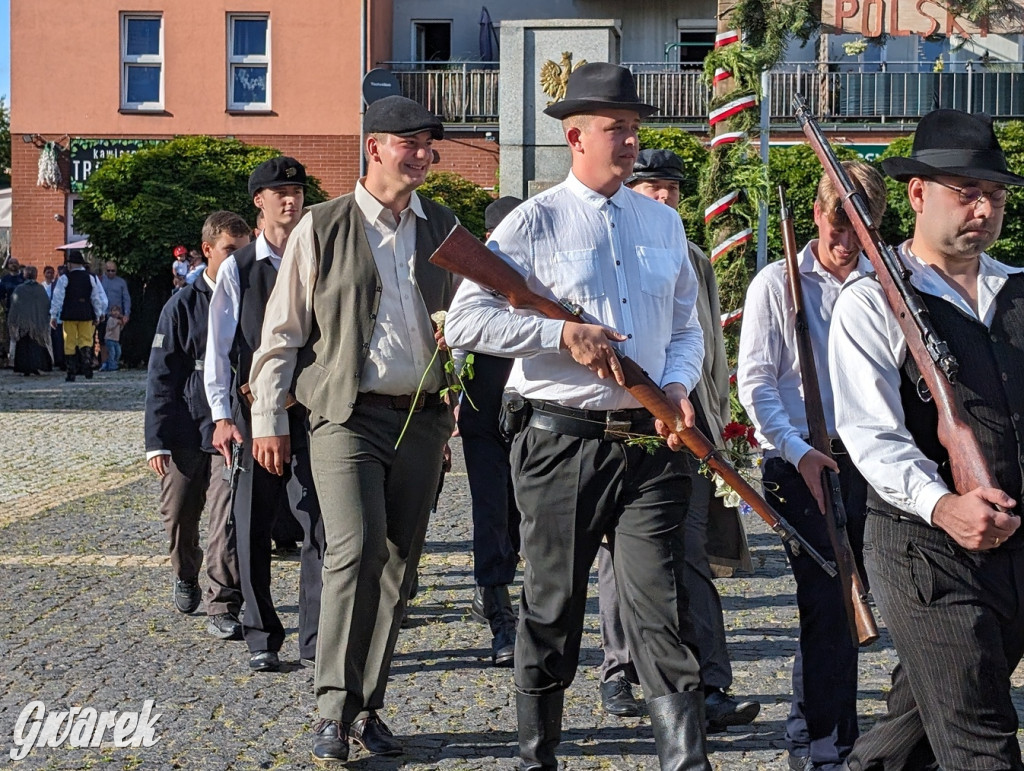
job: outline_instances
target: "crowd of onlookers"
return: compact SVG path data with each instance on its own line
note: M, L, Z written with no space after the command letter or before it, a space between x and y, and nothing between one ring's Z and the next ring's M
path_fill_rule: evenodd
M4 315L0 327L0 356L6 367L26 375L36 375L56 369L76 374L91 376L93 371L117 371L121 365L121 332L131 319L132 299L126 280L119 276L116 262L106 261L97 275L91 274L81 251L69 251L63 265L43 267L41 281L37 266L21 265L15 257L7 258L0 284L0 306ZM68 319L81 326L70 350L64 322ZM87 284L74 277L69 283L69 274L79 271L89 278ZM76 287L81 283L89 302L77 296ZM65 310L77 302L82 305L84 311ZM69 354L74 360L69 370Z
M22 264L12 256L5 261L0 280L0 359L4 366L27 376L55 370L68 371L68 342L64 333L64 303L70 299L58 287L70 268L88 270L86 258L79 251L69 251L63 265L43 267L41 281L38 267ZM132 301L127 282L118 275L118 265L113 261L106 261L90 279L89 293L91 297L82 321L92 328L92 343L77 339L70 350L74 355L75 373L90 377L93 371L117 371L122 365L121 333L131 319ZM174 260L171 268L174 292L191 284L206 266L205 258L199 250L179 245L173 250ZM88 306L93 306L94 312L88 313Z

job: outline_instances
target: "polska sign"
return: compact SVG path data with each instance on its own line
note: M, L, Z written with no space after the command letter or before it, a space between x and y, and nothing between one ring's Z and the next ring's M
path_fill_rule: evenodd
M926 37L937 36L984 37L990 34L1015 34L1024 31L1019 21L1012 23L982 19L976 22L955 15L937 0L822 0L822 24L825 32L840 34L854 34L872 38L883 35L896 36L920 35Z

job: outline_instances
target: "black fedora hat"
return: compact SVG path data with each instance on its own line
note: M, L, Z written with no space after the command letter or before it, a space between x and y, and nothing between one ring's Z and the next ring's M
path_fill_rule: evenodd
M596 62L582 65L570 75L566 88L565 98L544 109L545 114L558 120L574 114L590 112L599 109L623 109L636 111L642 118L656 112L660 108L640 102L633 77L628 69L608 63Z
M991 116L983 114L973 114L951 109L937 109L922 117L915 132L912 151L910 157L896 157L884 159L881 166L887 175L900 181L907 181L913 177L930 177L938 175L949 175L990 181L1010 185L1024 186L1024 178L1009 171L1006 159L993 129Z
M640 152L634 165L632 175L623 183L628 186L643 180L666 180L683 182L687 180L683 167L682 161L677 154L669 150L661 149L645 149Z

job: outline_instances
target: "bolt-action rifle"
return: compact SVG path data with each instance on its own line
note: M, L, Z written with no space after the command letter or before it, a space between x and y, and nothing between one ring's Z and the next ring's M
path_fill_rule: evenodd
M851 636L855 645L868 645L878 639L879 633L867 599L867 593L850 545L846 528L847 520L838 474L826 466L820 474L825 506L824 514L826 527L837 565L838 575ZM806 415L811 446L834 461L827 429L804 303L793 223L787 206L783 187L779 185L780 213L787 274L787 283L795 311L795 329Z
M875 272L890 307L905 337L909 352L921 373L917 386L918 395L925 401L934 400L938 416L938 439L947 452L954 485L958 493L965 494L979 487L1000 488L985 459L976 436L963 418L952 387L960 367L945 341L939 337L923 300L910 282L910 273L896 251L886 243L872 222L866 203L838 160L802 97L798 95L793 100L794 113L809 143L841 197L842 205Z
M683 442L693 455L723 479L773 530L796 553L804 552L813 559L831 576L837 575L834 563L826 560L786 521L765 500L723 457L713 443L696 428L686 426L680 409L632 358L616 353L625 381L625 387L636 400ZM567 300L555 301L533 292L519 273L490 250L465 228L457 224L430 259L431 263L480 285L505 297L513 308L529 308L548 318L574 323L601 323L590 318L581 307Z

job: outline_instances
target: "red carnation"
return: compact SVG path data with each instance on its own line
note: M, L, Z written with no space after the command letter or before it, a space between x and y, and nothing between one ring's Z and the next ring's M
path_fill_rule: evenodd
M732 421L723 428L722 434L724 441L729 441L733 439L746 437L747 431L747 426L737 421Z

